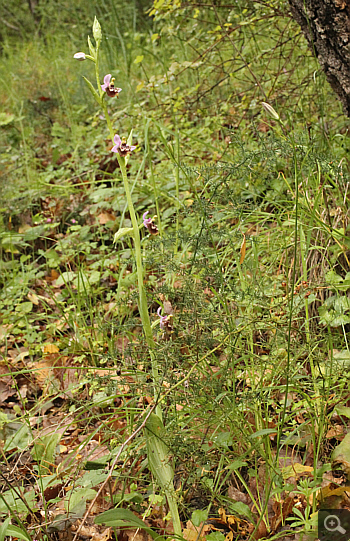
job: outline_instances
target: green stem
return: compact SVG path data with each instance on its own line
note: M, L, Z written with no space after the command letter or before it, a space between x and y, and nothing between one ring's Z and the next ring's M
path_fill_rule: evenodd
M148 310L147 301L143 281L144 275L143 270L141 244L140 237L139 228L131 196L126 168L125 158L117 154L117 156L122 175L126 197L133 229L134 245L137 273L139 293L139 310L144 331L151 358L152 374L154 385L154 392L155 400L157 397L157 385L159 378L158 368L154 353L155 349L155 345ZM161 408L157 406L156 414L162 419Z

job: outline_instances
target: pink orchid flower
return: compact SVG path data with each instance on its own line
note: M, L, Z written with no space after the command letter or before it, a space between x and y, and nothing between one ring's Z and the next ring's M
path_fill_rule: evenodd
M157 225L153 223L153 220L158 217L156 215L151 218L147 218L147 213L148 215L149 211L146 211L143 215L143 224L148 230L151 235L156 235L159 233Z
M123 89L114 86L114 82L115 80L116 79L112 78L111 74L109 74L104 77L104 83L101 87L102 91L106 92L106 94L110 97L118 97L119 92L123 91L121 90Z
M120 156L126 157L124 156L126 156L133 151L136 147L137 146L130 146L126 144L126 142L125 138L120 138L118 134L117 133L114 137L114 141L115 145L111 150L113 152L118 152Z

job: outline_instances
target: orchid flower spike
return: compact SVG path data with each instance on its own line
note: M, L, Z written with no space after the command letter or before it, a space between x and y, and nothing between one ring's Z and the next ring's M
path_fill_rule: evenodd
M104 77L104 83L101 87L102 91L106 92L106 94L110 97L117 97L118 99L118 95L122 90L123 89L114 86L114 84L115 78L112 78L111 74L109 74Z
M118 152L120 156L124 157L126 156L133 151L136 147L137 146L130 146L126 144L126 139L124 138L121 139L117 133L114 137L114 141L115 145L112 149L111 151L114 152Z
M80 61L82 61L86 60L86 57L85 53L81 52L79 52L74 54L74 58Z
M151 218L147 218L147 214L150 212L148 211L143 214L143 224L148 230L151 235L156 235L159 233L157 225L153 223L153 220L157 218L157 216L156 215Z

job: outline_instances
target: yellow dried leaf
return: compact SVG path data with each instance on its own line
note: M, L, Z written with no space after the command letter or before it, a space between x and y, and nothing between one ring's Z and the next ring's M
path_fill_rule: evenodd
M42 348L43 353L46 354L57 353L59 352L59 348L56 345L52 344L45 344Z
M314 471L314 467L303 465L299 463L295 463L291 465L283 468L282 469L282 474L284 479L287 479L291 477L298 477L302 475L308 474L312 475Z
M39 299L35 293L29 292L27 296L30 302L31 301L33 304L38 305L39 303Z

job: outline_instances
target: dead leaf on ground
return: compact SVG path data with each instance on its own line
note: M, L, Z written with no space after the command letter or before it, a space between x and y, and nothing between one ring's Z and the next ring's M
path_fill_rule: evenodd
M106 211L101 213L97 216L98 221L100 225L104 225L109 222L111 221L115 221L116 220L116 216L113 214L109 212Z
M183 531L183 536L186 541L205 541L206 537L205 539L206 534L209 534L212 530L210 524L205 524L201 523L198 527L194 526L192 522L187 520L186 527ZM198 537L199 532L200 532L200 536Z
M231 485L228 489L228 497L235 501L236 502L241 502L247 504L248 504L249 500L249 498L247 494L245 494L236 488L232 486Z
M342 439L344 435L344 425L336 424L330 428L326 434L325 438L330 439L336 438L337 439Z
M273 506L273 510L276 515L272 518L271 525L272 532L274 532L279 528L282 523L283 525L286 519L292 514L294 505L295 505L294 497L288 495L283 501L279 502L275 500Z
M49 344L44 344L42 347L42 351L44 354L48 354L57 353L59 352L59 348L55 345L51 343L47 343Z
M16 387L12 386L14 382L14 380L12 376L7 374L9 374L9 369L5 366L0 366L0 404L2 403L8 398L16 394Z
M344 438L340 444L335 448L332 454L332 468L334 469L339 465L349 480L350 478L350 432Z

